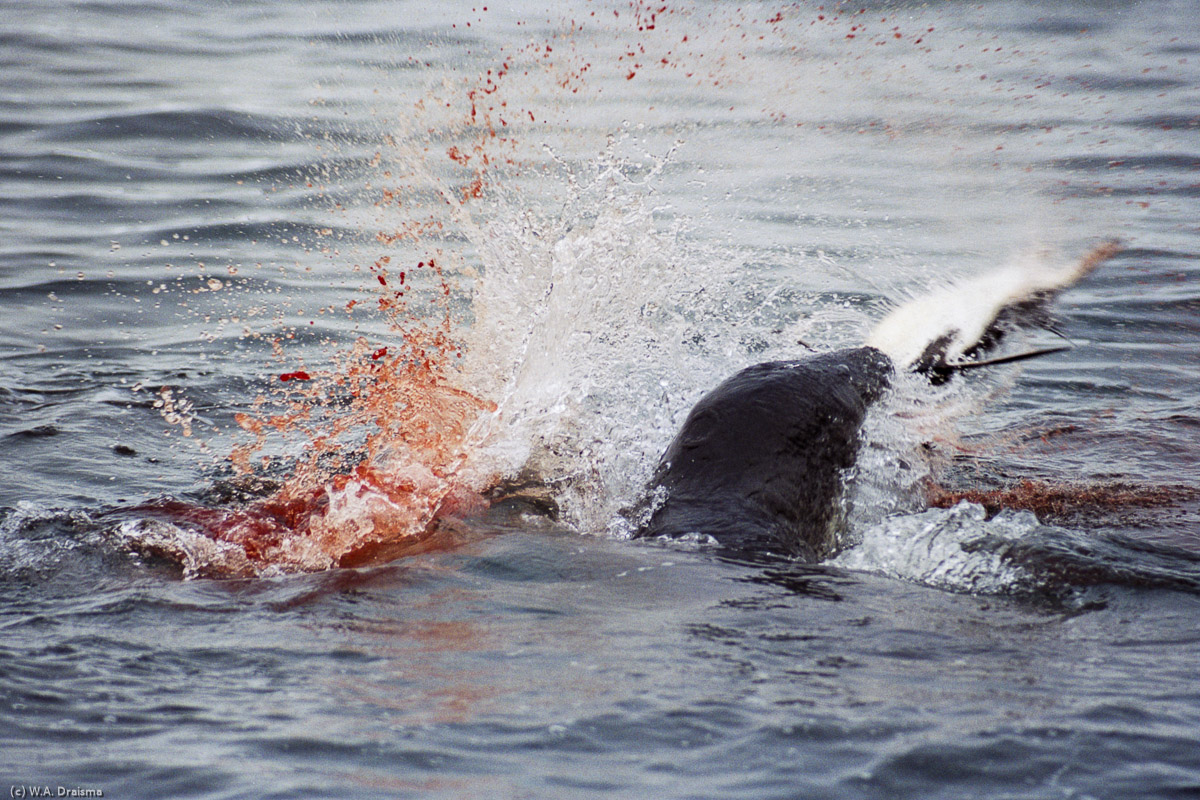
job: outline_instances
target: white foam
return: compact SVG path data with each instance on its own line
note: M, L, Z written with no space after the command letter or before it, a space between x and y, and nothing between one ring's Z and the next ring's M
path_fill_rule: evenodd
M1031 583L1031 576L1023 569L1005 560L992 549L974 549L972 544L993 536L1015 541L1031 534L1041 527L1035 516L1028 512L1005 512L989 520L981 506L962 501L952 509L932 509L919 513L889 517L863 530L858 544L842 552L829 563L843 568L871 572L947 590L984 594L1009 593Z
M211 575L245 577L253 576L258 572L250 563L243 548L164 521L146 518L121 523L112 533L128 546L143 554L161 556L180 564L185 580Z
M724 376L758 359L747 353L743 340L757 325L737 304L745 301L745 292L730 289L747 275L723 255L693 246L655 212L654 182L670 154L659 156L647 170L616 155L617 141L591 161L563 168L554 187L545 176L542 191L560 193L564 204L550 215L523 208L517 214L503 197L479 216L485 221L471 234L481 262L471 301L474 314L462 367L464 384L497 403L497 410L480 423L470 468L486 474L511 475L526 467L552 483L567 521L584 532L612 531L621 508L637 499L658 459L693 403Z

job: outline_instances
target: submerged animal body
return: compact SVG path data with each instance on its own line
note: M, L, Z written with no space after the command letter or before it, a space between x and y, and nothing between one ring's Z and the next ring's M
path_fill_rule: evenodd
M697 403L657 466L641 509L637 537L712 536L725 549L744 554L777 554L814 562L828 556L835 548L842 515L845 471L856 462L863 422L870 405L882 396L896 370L912 370L939 384L958 371L1048 354L1064 348L1045 349L984 359L1011 330L1024 326L1050 327L1048 306L1054 297L1118 251L1111 242L1092 251L1072 269L1060 271L1013 270L954 285L900 306L874 329L865 346L789 361L753 365L724 381Z

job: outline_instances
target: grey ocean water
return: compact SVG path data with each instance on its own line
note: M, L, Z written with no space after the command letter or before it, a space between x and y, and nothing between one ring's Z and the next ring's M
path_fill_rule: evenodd
M1192 1L692 5L366 2L15 2L3 5L0 28L0 792L102 791L105 797L1179 798L1200 796L1200 287L1200 5ZM177 568L126 548L110 519L151 498L200 498L226 475L235 418L290 370L316 369L360 335L381 346L393 335L378 317L342 313L352 299L371 301L372 262L414 259L431 246L464 287L452 302L469 348L463 370L510 415L488 445L492 464L538 463L557 484L561 522L495 514L471 527L460 546L367 567L239 580L181 580ZM733 370L753 362L855 344L890 301L1015 260L1068 261L1113 236L1125 251L1061 300L1059 330L1076 349L932 393L906 385L869 423L844 553L828 565L730 563L707 550L625 541L619 518L692 401ZM951 486L1094 489L1051 513L923 507L921 441L949 463L938 478ZM164 418L164 387L191 422L192 437ZM461 121L487 105L496 136ZM469 181L487 154L492 173L476 199ZM388 236L429 221L421 244Z

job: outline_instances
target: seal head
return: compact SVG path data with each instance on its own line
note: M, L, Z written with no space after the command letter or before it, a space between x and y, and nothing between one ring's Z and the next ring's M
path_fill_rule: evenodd
M642 512L647 517L635 537L710 535L726 549L752 555L771 553L815 562L834 550L844 470L853 465L860 443L860 429L868 407L886 390L893 370L891 360L876 348L862 347L796 360L763 363L747 368L727 379L698 402L656 468Z

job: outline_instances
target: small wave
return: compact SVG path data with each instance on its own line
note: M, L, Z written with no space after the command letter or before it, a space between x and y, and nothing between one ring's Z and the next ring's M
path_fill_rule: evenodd
M116 537L136 552L153 557L162 557L181 566L184 579L216 576L227 577L252 577L256 573L242 546L219 540L162 520L144 518L122 522L113 532Z
M998 552L974 550L971 545L988 534L1017 540L1038 529L1040 525L1034 515L1027 512L1004 513L988 521L984 507L963 501L950 510L934 509L917 514L890 517L864 531L858 544L837 556L832 563L843 568L871 572L953 591L986 594L1004 594L1032 584L1032 578L1024 569L1007 563Z
M278 136L281 130L290 130L284 121L271 117L222 109L178 109L132 113L112 114L49 126L44 129L44 137L57 141L98 141L153 137L182 141L250 139L255 140L269 139Z
M1200 554L1094 531L1079 531L1042 524L1032 512L1005 510L990 518L984 507L964 500L950 509L931 509L922 513L890 517L864 530L858 543L838 555L830 564L848 569L870 572L950 591L977 594L1039 595L1061 597L1080 589L1104 585L1200 592Z
M103 546L102 538L90 515L86 511L54 508L31 502L22 502L13 507L0 509L0 582L9 586L52 583L77 590L80 581L95 580L105 572L105 566L113 557L123 562L127 557Z

